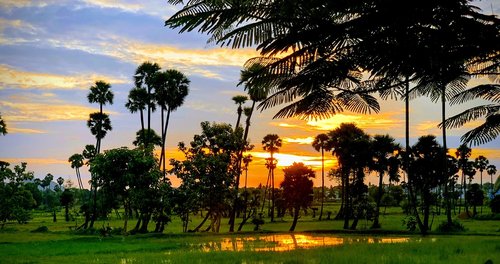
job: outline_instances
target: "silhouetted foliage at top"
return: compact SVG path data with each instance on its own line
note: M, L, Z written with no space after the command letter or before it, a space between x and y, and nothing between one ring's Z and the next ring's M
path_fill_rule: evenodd
M165 22L168 27L179 28L180 32L197 30L210 36L209 41L224 46L235 48L256 47L262 56L249 61L250 64L259 63L266 68L252 78L261 83L265 81L273 87L271 94L261 105L264 109L278 105L289 104L278 113L277 117L302 116L327 117L345 110L365 113L378 111L379 107L374 97L359 93L367 90L389 89L401 84L400 77L405 76L425 87L439 82L446 85L464 74L490 74L498 71L498 32L498 19L493 16L482 15L467 1L420 1L401 6L398 1L383 1L377 0L352 2L338 1L319 2L311 1L239 1L237 5L229 1L172 1L173 4L182 4L181 9ZM361 85L363 69L373 75L372 83L378 85Z

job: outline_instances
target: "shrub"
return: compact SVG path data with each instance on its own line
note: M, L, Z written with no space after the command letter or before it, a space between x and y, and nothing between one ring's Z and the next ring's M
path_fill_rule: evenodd
M450 225L445 221L440 224L437 228L437 231L442 232L462 232L466 231L466 229L458 220L454 220Z
M412 216L406 216L402 221L403 226L406 226L406 229L412 232L416 230L417 226L417 222L415 218Z
M49 231L47 226L41 226L37 228L36 229L31 231L33 233L44 233Z
M500 213L500 195L497 195L491 200L489 205L493 213Z

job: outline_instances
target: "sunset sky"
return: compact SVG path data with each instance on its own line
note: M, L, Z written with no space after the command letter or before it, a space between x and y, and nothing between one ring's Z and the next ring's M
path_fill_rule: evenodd
M136 0L55 0L46 1L26 0L2 0L0 4L0 112L7 124L9 134L0 137L0 159L15 165L25 161L38 178L42 178L48 173L75 181L74 171L66 159L74 153L80 153L86 144L94 144L95 140L86 125L89 113L97 111L98 105L89 104L86 97L90 87L96 80L103 80L111 84L115 97L113 105L103 107L110 114L113 130L102 140L102 150L125 146L131 147L136 132L140 127L139 114L131 114L124 106L129 91L133 86L132 77L138 65L146 61L156 62L164 69L175 68L186 74L191 81L190 92L183 106L172 114L167 140L168 158L179 157L176 148L178 141L190 142L194 134L200 133L200 123L204 121L236 123L236 106L231 99L234 95L244 94L243 88L237 86L240 70L246 60L258 54L253 49L235 50L222 48L206 43L208 37L197 32L181 34L164 26L164 21L178 9L163 0L142 1ZM283 139L283 145L278 156L279 166L288 166L294 161L300 161L315 168L320 174L321 156L311 146L312 139L318 134L334 129L342 122L353 122L370 134L389 134L402 143L404 136L404 106L402 101L380 101L382 111L378 114L362 116L351 113L344 113L327 120L271 119L278 109L267 110L254 116L249 138L255 147L252 153L255 161L250 164L249 185L265 184L267 177L263 160L268 154L264 153L260 142L266 134L275 133ZM411 143L420 136L428 134L441 135L437 125L440 121L440 106L423 97L411 102ZM473 157L484 154L500 171L500 140L473 149ZM463 133L479 123L475 122L464 128L449 130L449 148L456 148ZM487 14L500 14L500 0L488 0L475 3ZM448 107L448 116L452 116L470 105ZM327 170L336 164L331 155L327 154ZM155 114L153 120L155 130L159 131L159 114ZM277 185L282 179L282 169L277 168ZM88 182L89 174L85 169L82 174L84 182ZM484 80L471 80L471 86ZM321 183L318 176L315 181L316 187ZM373 175L368 181L375 182Z

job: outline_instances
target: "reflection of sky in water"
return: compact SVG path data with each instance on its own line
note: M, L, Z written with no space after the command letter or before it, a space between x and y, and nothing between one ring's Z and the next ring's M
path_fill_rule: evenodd
M403 243L410 242L410 238L404 237L343 237L321 236L298 234L282 234L278 235L272 235L241 237L228 237L222 238L218 241L213 241L196 244L191 244L192 248L207 252L212 251L288 251L298 249L303 249L330 246L336 246L345 244L360 243Z

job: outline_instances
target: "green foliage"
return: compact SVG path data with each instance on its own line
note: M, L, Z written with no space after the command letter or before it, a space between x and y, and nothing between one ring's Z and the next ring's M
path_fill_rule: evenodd
M447 221L441 223L437 228L436 230L439 232L465 232L466 230L466 229L458 220L454 220L450 226Z
M414 232L416 230L417 226L417 221L415 217L411 216L406 216L402 221L402 225L409 231Z

